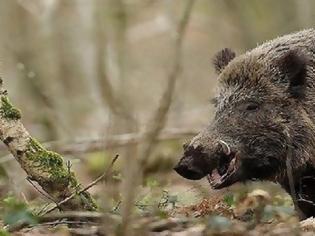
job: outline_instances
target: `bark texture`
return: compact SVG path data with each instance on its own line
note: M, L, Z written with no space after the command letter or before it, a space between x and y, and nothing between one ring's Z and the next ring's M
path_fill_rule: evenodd
M96 208L95 202L88 192L79 193L82 188L78 182L74 174L65 164L62 156L57 153L47 150L38 142L33 138L30 135L21 122L21 112L10 103L6 90L3 89L2 79L0 79L0 139L3 141L22 168L27 174L29 179L38 183L46 193L48 193L52 198L57 203L76 192L79 194L66 203L60 206L60 210L95 210Z

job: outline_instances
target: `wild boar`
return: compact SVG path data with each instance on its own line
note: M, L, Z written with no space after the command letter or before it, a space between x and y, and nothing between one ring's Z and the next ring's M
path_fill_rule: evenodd
M224 49L217 53L214 59L214 66L218 76L218 92L213 101L215 109L215 115L210 125L193 138L189 144L184 145L184 155L175 168L176 172L185 178L195 180L207 177L213 189L218 189L229 186L237 182L244 182L248 180L269 180L279 183L292 197L301 217L315 216L315 82L315 29L310 29L280 37L265 43L242 55L236 57L234 52L230 49Z

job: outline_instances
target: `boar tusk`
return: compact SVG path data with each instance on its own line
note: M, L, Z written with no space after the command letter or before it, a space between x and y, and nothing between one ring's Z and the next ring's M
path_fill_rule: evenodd
M223 150L226 155L230 155L231 154L231 150L229 146L225 141L221 140L219 140L219 143L223 146Z

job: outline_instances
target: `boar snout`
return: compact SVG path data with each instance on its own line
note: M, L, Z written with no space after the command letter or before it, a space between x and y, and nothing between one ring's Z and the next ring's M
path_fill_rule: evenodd
M200 144L199 140L193 139L189 145L184 144L184 155L174 169L178 174L185 178L193 180L197 180L202 178L211 173L213 169L217 167L219 161L221 156L225 153L229 153L230 150L226 143L218 141L213 144L212 148L206 147Z
M185 178L193 180L198 180L202 178L206 175L200 168L191 165L191 160L190 162L187 158L183 158L174 168L175 171L180 175Z
M179 162L174 168L174 169L177 173L185 178L193 180L197 180L202 178L207 175L206 161L205 154L202 147L200 146L196 146L184 144L184 155Z

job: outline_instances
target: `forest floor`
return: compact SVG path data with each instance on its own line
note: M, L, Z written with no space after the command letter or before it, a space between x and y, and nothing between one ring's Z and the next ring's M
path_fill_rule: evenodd
M183 181L176 178L169 178L170 182L158 181L157 178L150 177L139 191L135 205L134 218L132 222L130 231L137 235L172 235L176 236L227 235L309 235L315 235L315 220L311 219L299 222L292 205L292 201L288 195L282 191L279 186L269 183L251 183L244 185L239 184L221 191L212 191L206 181L196 182ZM113 201L113 210L103 218L99 214L83 217L74 212L71 217L57 213L49 218L30 227L25 227L10 234L13 235L99 235L119 235L119 228L121 223L120 210L121 201ZM0 235L9 235L2 231Z
M212 190L206 179L198 181L189 181L177 175L171 168L174 164L170 164L170 168L146 174L141 185L135 189L135 198L127 235L155 235L186 236L219 235L253 236L260 235L315 235L315 219L310 219L300 222L294 210L292 200L288 194L283 191L279 185L268 182L249 182L245 184L236 184L230 187L217 191ZM0 226L5 227L0 232L0 236L15 235L29 235L33 236L42 235L122 235L123 195L124 191L122 183L124 179L122 175L123 160L118 159L111 173L111 177L104 183L99 183L89 190L100 207L100 212L61 212L55 211L39 218L34 216L53 204L50 200L25 180L25 175L14 161L9 162L10 172L6 174L1 172L6 169L0 168L0 212L1 220ZM108 153L104 157L104 152L88 154L79 160L71 159L74 169L83 185L85 186L91 182L108 167L113 153ZM169 151L171 157L178 156L174 151ZM159 148L159 153L166 149ZM175 150L182 151L177 146ZM10 173L15 174L10 177Z

